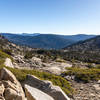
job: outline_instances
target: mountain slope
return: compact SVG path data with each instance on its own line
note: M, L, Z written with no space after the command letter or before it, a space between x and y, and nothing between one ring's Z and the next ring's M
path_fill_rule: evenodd
M95 36L93 35L68 35L70 36L66 35L60 35L46 34L38 34L34 35L34 36L29 34L29 35L25 33L26 34L20 34L22 35L16 34L10 34L6 33L1 35L5 36L9 41L10 41L20 45L23 45L28 46L33 48L37 48L52 49L60 49L66 46L68 46L72 44L78 42L76 41L84 40L90 38Z
M17 55L27 51L28 50L32 49L27 47L17 45L11 42L4 37L5 36L0 35L0 50L10 55L16 55L17 53Z
M11 44L10 43L4 36L0 35L0 49L2 49L7 48L7 50L9 46L9 49Z
M76 43L67 47L64 48L72 51L93 51L100 50L100 36L98 36L87 40Z
M100 36L97 36L97 37L83 41L82 43L82 41L77 43L64 48L65 52L68 54L68 58L72 58L73 59L82 61L92 63L99 63L100 65Z

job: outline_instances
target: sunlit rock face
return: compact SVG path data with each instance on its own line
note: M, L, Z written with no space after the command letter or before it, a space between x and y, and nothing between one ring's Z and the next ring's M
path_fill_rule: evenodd
M38 89L35 88L28 85L25 85L25 91L27 98L27 100L54 100L52 97L47 94L43 92Z
M47 94L53 98L55 100L70 100L70 98L64 93L60 87L56 86L55 86L49 81L45 81L41 80L36 77L32 75L28 75L26 80L25 83L27 84L26 87L27 85L33 87L33 89L37 89ZM28 90L30 90L29 88ZM38 100L38 99L37 98L37 100ZM48 99L47 98L47 100L48 100Z
M23 90L20 84L17 80L15 76L8 70L6 68L2 68L4 69L1 69L0 74L0 100L26 100L25 97Z

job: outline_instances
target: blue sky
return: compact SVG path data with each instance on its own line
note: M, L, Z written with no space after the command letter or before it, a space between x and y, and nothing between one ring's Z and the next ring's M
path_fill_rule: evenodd
M21 33L47 33L64 34L84 34L82 33L91 34L100 34L100 0L0 0L0 32L4 32Z

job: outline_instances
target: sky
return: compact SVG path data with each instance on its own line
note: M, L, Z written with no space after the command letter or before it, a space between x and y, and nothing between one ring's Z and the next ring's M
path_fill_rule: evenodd
M71 34L96 34L100 35L100 0L0 0L0 32L15 33L42 33L62 34L66 35Z

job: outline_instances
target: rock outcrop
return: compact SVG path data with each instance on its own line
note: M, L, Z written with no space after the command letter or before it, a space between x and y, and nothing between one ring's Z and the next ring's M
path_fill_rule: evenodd
M31 75L27 75L27 79L26 79L25 83L32 87L44 92L45 93L52 97L54 100L70 100L70 98L64 93L60 87L56 86L55 86L49 81L45 81L41 80L36 77ZM31 91L30 90L30 92L31 92ZM38 99L37 98L37 100L38 100ZM48 100L48 99L47 98L47 100Z
M25 96L22 88L20 84L17 80L16 78L10 71L5 68L3 68L2 70L1 68L0 75L0 100L25 100Z
M38 89L35 88L28 85L25 85L25 90L27 98L27 100L54 100L52 97L43 92Z

